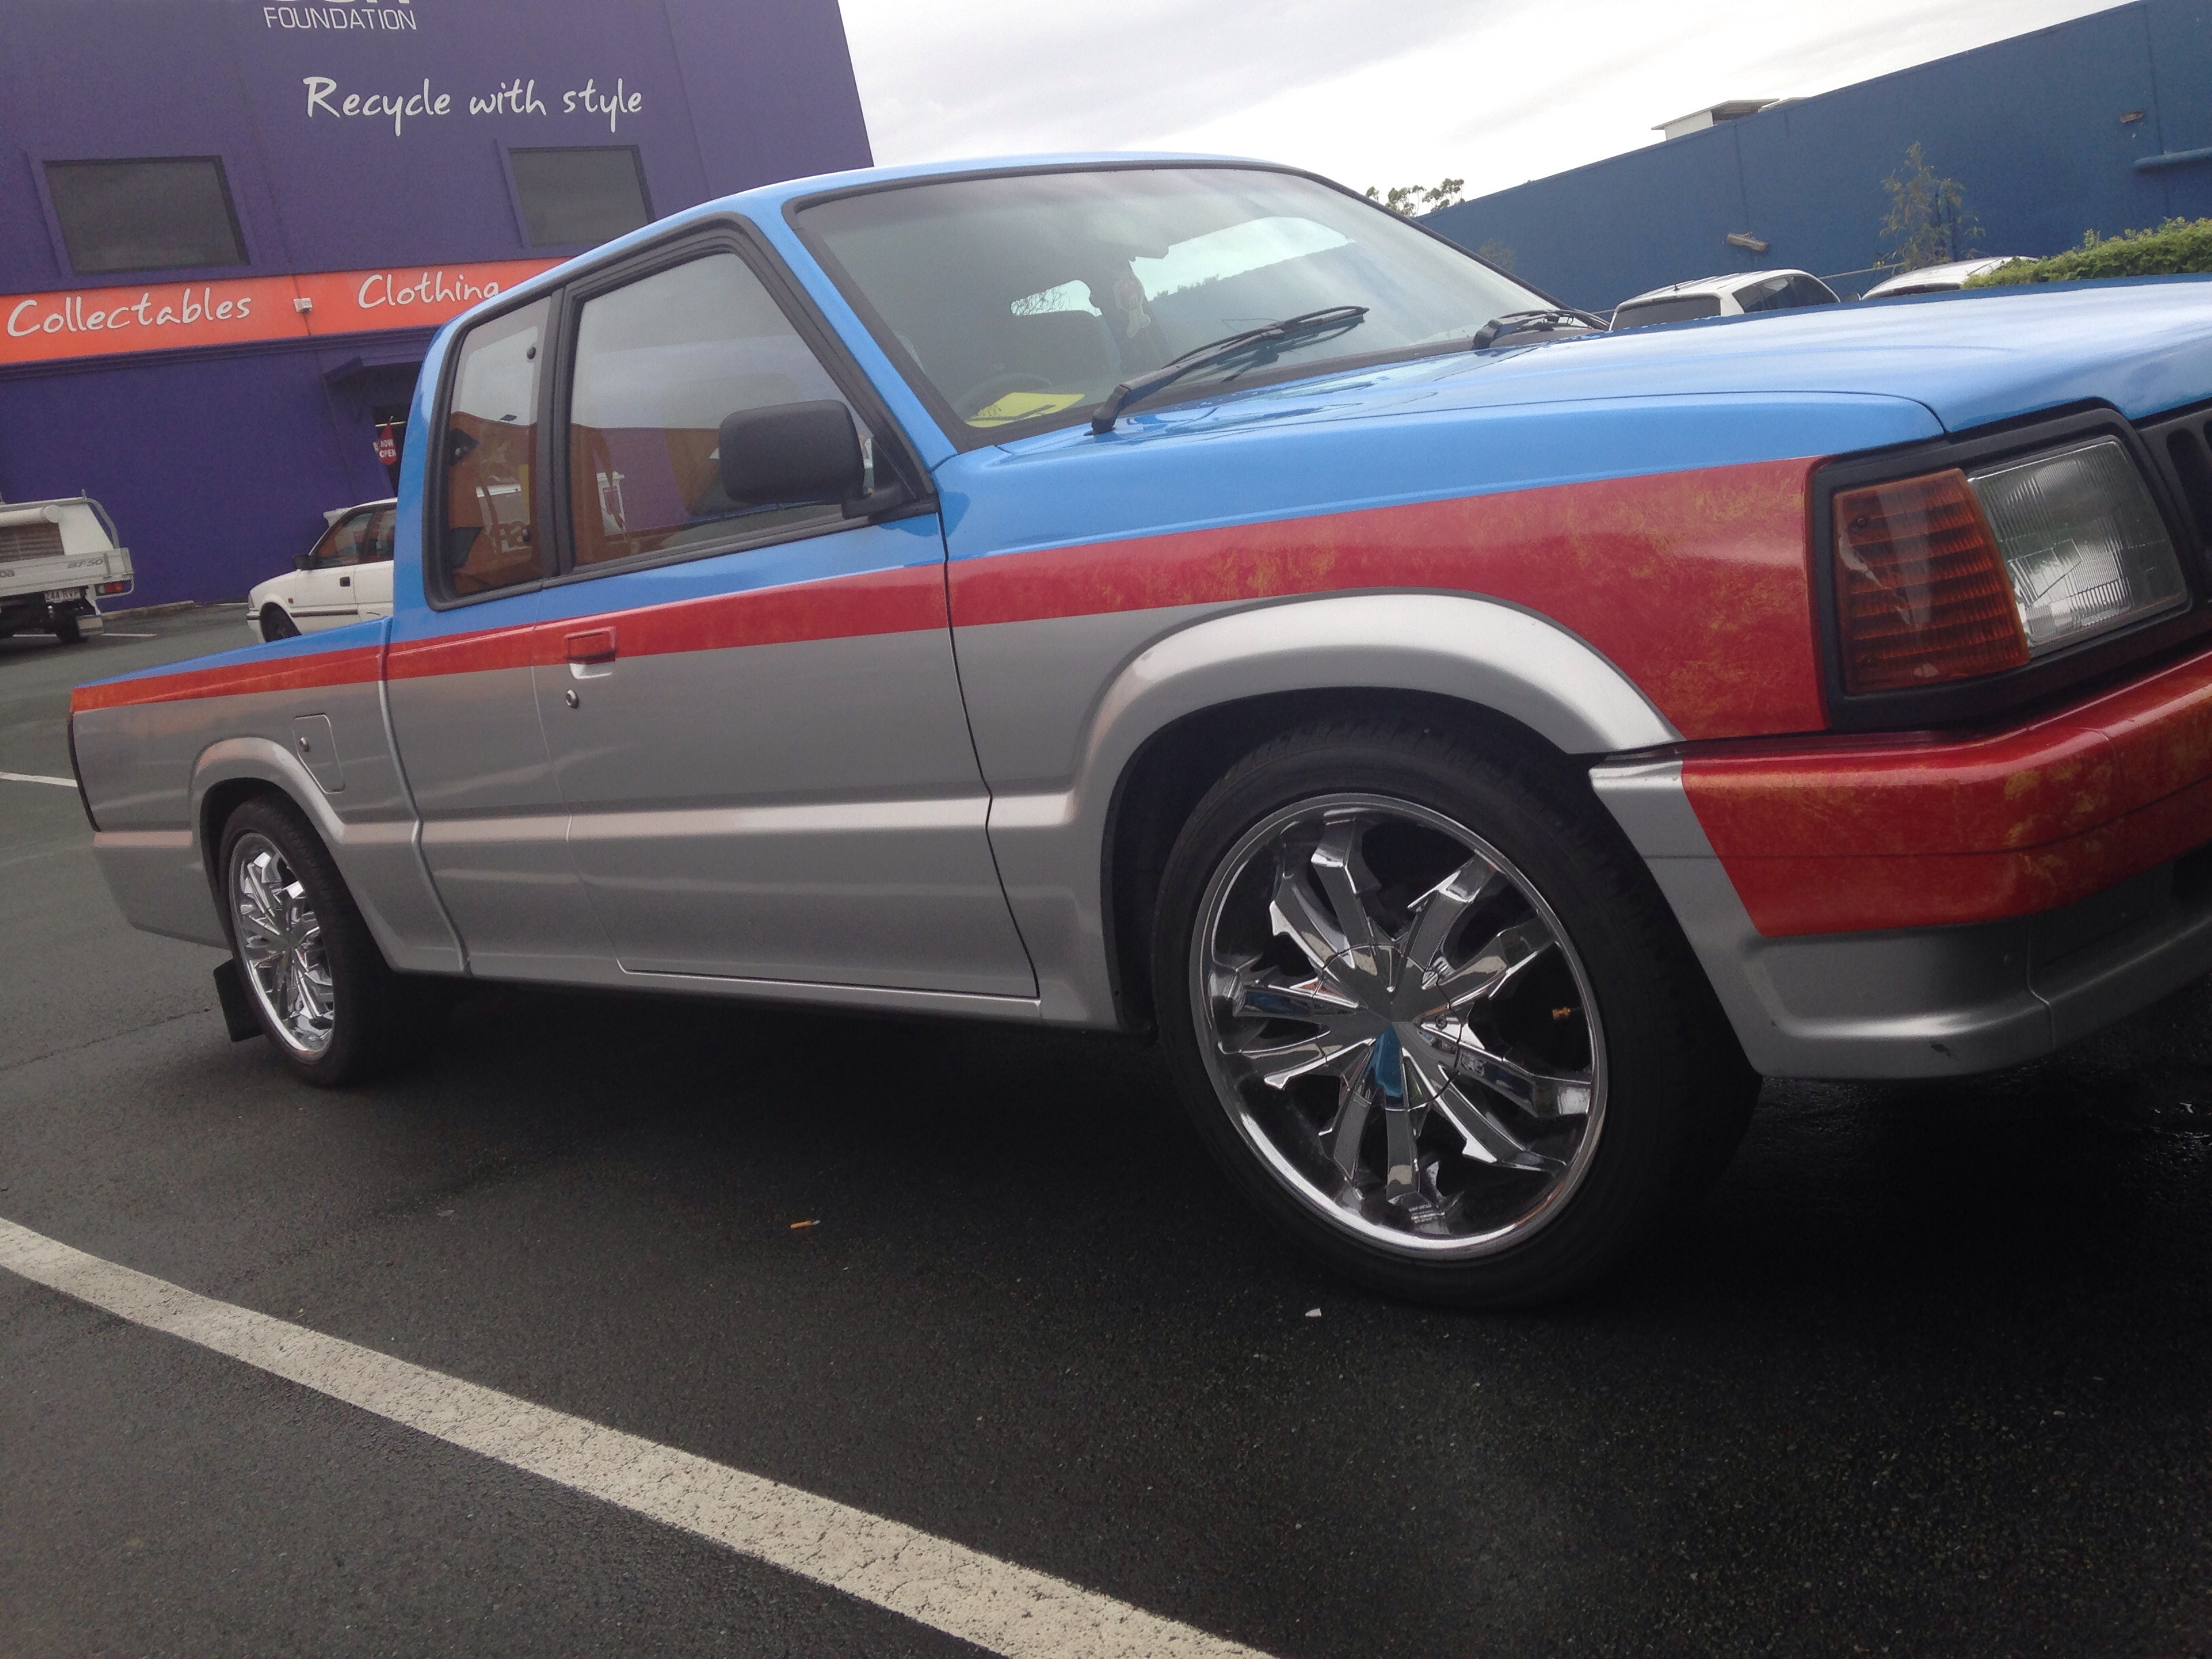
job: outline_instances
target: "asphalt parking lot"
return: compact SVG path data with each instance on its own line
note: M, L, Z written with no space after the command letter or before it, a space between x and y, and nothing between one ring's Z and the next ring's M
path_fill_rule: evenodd
M2212 1650L2212 993L2204 984L2034 1067L1942 1087L1769 1084L1744 1152L1688 1223L1602 1294L1541 1315L1469 1317L1399 1307L1342 1288L1281 1249L1214 1177L1146 1047L1042 1031L486 988L429 1063L370 1089L321 1094L295 1085L263 1044L227 1042L208 979L215 952L125 929L100 881L73 791L0 779L0 1218L193 1291L830 1498L1279 1656L1595 1652L2191 1653ZM937 1631L0 1273L0 1650L11 1655L252 1652L872 1654L975 1651ZM240 611L129 619L85 647L0 640L0 772L64 776L66 690L74 682L243 642Z

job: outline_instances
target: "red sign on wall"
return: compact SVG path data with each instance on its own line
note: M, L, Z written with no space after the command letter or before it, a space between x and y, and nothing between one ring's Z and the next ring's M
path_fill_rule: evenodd
M398 461L398 447L393 428L389 423L377 428L374 446L376 456L380 462L387 466L394 465Z
M124 286L0 296L0 365L435 325L561 262L539 259L468 265L323 273L133 287Z

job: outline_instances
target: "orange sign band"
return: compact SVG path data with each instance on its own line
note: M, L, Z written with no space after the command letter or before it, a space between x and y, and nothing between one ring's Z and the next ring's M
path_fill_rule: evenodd
M434 326L561 262L540 259L110 287L0 296L0 365Z

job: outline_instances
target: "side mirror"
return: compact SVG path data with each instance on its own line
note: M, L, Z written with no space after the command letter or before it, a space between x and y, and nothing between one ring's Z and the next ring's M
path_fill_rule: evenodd
M859 435L850 411L842 401L823 400L776 405L732 413L719 428L719 476L724 492L737 504L751 507L843 504L862 495L865 469Z
M294 562L295 570L304 573L313 569L313 562L312 553L303 553L296 556Z

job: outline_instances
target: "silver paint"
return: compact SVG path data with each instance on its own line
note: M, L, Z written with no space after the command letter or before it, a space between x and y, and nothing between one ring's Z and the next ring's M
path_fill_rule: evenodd
M1060 661L1056 678L1075 687L1098 686L1076 715L1074 697L1061 693L1038 699L1064 727L1007 743L1030 687L1007 679L1005 665L1037 661L1036 647L1004 636L1039 623L1008 623L957 630L969 705L992 710L977 720L978 749L994 788L990 839L1012 909L1036 965L1045 1016L1054 1022L1101 1026L1115 1021L1103 922L1102 852L1115 787L1146 740L1182 717L1237 699L1326 688L1399 690L1449 696L1510 714L1571 754L1614 752L1677 740L1678 734L1617 669L1572 634L1516 607L1465 596L1422 593L1325 596L1199 615L1180 612L1062 619L1046 635ZM1132 652L1133 627L1165 613L1186 625Z
M945 630L936 629L615 658L580 685L566 664L538 670L539 714L571 821L570 852L623 967L639 970L1034 997L1036 986L993 863L984 829L988 806Z

